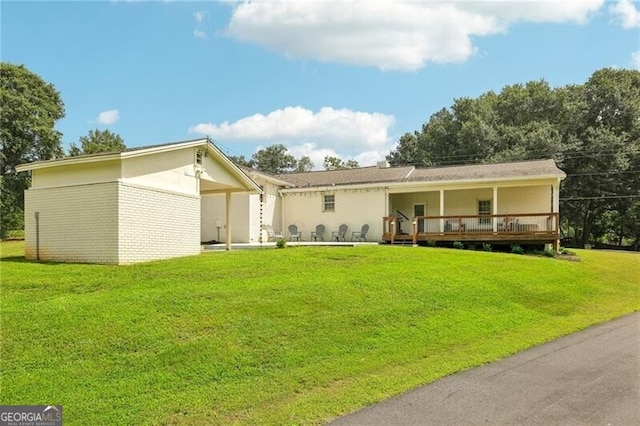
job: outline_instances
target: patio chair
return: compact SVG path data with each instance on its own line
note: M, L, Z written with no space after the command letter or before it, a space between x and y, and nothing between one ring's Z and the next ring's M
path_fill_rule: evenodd
M266 242L274 241L274 242L278 240L283 238L283 236L280 232L276 233L273 229L272 225L265 224L261 226L267 233L268 238Z
M332 240L339 241L346 241L345 237L347 230L347 224L343 224L339 226L339 230L337 231L333 231L332 234Z
M298 227L294 224L288 225L288 229L290 234L290 241L296 240L297 241L301 241L301 234L298 230Z
M351 241L366 241L366 233L367 235L369 229L369 225L368 224L364 224L361 228L361 230L359 231L353 231Z
M314 241L318 241L319 238L322 241L324 241L324 238L325 226L321 224L317 225L315 231L311 231L311 240Z

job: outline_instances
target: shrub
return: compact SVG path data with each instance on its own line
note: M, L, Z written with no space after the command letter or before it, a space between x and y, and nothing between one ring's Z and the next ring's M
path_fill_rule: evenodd
M544 256L551 257L555 257L556 254L552 247L546 247L544 251Z
M427 246L430 247L436 247L436 241L434 240L428 240L426 243Z
M524 254L524 250L521 246L517 244L513 244L512 246L511 244L511 252L515 254Z
M464 245L463 243L459 241L455 241L453 244L453 248L458 249L464 249Z
M286 240L283 238L279 238L276 242L276 247L279 248L285 248L286 246Z
M491 252L492 251L492 247L491 244L487 243L483 243L482 246L482 250L487 252Z

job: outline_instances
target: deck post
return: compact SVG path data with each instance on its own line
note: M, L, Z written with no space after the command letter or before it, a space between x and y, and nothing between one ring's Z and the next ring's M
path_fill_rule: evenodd
M417 244L417 221L415 220L413 220L412 225L412 242L415 247Z
M493 232L496 233L498 229L498 220L497 216L498 212L498 190L497 186L493 186L493 198L492 213L494 216L492 220L493 224L492 226L493 228Z
M440 189L439 193L440 197L438 198L440 198L439 203L440 201L439 209L439 213L440 217L444 216L445 209L444 208L444 200L445 202L444 194L444 190ZM439 231L440 233L444 233L444 228L445 220L441 218L439 221Z

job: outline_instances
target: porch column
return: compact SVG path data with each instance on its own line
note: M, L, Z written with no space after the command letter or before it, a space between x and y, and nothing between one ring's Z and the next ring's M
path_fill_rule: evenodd
M552 212L554 213L558 213L559 211L559 181L552 186Z
M444 216L445 212L444 205L445 200L444 195L444 191L442 188L439 192L439 199L440 197L439 206L439 214L441 217ZM439 231L440 233L444 233L444 225L445 221L442 217L439 221Z
M492 212L493 216L494 214L493 221L493 233L497 232L498 217L494 216L498 214L498 187L493 186L493 195Z
M559 231L559 190L560 182L559 180L554 184L552 186L552 213L556 213L555 218L552 222L552 231ZM554 245L559 246L559 241L556 241Z
M226 207L225 205L226 211L226 250L230 250L231 248L231 229L230 222L231 224L230 218L231 194L232 193L228 191L225 193L226 197Z

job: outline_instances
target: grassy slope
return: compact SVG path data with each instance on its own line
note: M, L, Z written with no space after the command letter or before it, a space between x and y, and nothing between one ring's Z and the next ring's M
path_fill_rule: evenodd
M493 360L564 334L640 309L640 254L580 251L581 263L506 254L403 247L301 248L210 253L194 257L122 267L93 265L38 264L22 261L22 243L4 243L1 268L2 382L0 404L63 404L67 424L211 423L314 424L451 373Z

